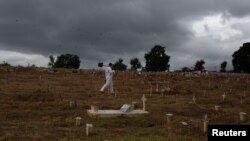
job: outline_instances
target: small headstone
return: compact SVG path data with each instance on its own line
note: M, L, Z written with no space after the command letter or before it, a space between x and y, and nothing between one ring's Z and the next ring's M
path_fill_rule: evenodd
M97 112L98 112L99 108L98 106L91 105L91 110Z
M167 87L167 92L170 93L171 89L170 87Z
M238 113L240 114L240 120L241 122L245 122L246 121L246 117L247 113L243 112Z
M120 109L120 111L124 113L129 111L131 107L131 105L129 104L124 104Z
M215 105L215 107L214 105L215 111L219 111L220 106L219 105Z
M193 96L192 100L195 105L196 103L196 98L197 97Z
M77 117L75 118L76 120L76 124L74 125L79 126L80 126L82 118L81 117Z
M204 115L204 120L207 120L207 114Z
M208 120L209 122L208 117L207 112L204 116L203 125L203 132L206 133L207 132Z
M143 103L143 111L146 111L146 105L147 97L146 99L145 95L144 93L141 99Z
M69 103L70 108L74 108L78 106L77 105L75 100L71 101Z
M92 127L93 129L93 124L86 124L86 135L89 136L90 135L90 131Z
M131 109L135 109L137 106L137 102L136 101L132 101L131 108Z
M207 132L208 124L208 120L204 120L203 125L203 132L206 133Z
M154 91L159 92L159 85L157 84L156 86L156 90Z
M171 122L172 120L173 114L172 113L168 113L166 114L167 118L167 122Z
M189 124L185 122L181 122L182 125L187 126Z

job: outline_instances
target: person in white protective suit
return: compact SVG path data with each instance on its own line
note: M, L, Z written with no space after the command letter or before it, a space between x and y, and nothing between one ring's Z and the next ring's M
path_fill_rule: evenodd
M103 69L104 67L105 73L105 77L106 81L105 83L100 90L101 94L102 93L108 88L112 94L113 93L114 93L113 85L113 81L112 79L114 72L114 70L112 70L112 63L109 63L109 66L103 66L102 64Z

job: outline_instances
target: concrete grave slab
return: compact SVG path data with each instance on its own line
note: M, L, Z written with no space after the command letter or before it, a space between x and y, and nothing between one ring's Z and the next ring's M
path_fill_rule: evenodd
M143 95L141 99L143 103L143 109L134 109L135 107L135 102L132 102L132 104L123 104L120 110L98 110L100 109L96 106L92 105L90 110L87 110L87 114L91 117L113 117L126 116L130 117L135 116L147 114L149 114L149 112L145 110L146 104L147 99L143 93Z
M112 117L127 116L129 117L141 115L149 114L149 112L141 110L132 110L128 112L123 112L119 110L101 110L95 111L91 110L87 110L87 114L91 117Z

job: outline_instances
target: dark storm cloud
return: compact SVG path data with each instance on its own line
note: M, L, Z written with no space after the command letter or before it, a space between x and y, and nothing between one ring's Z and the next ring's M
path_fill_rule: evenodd
M249 4L248 0L241 0L237 1L231 0L141 0L49 0L0 0L0 49L5 50L31 54L41 54L45 56L67 53L73 53L79 55L85 61L84 66L93 66L90 62L95 63L99 61L117 60L119 56L122 58L128 58L137 57L139 53L149 51L154 45L159 44L167 47L167 52L171 53L178 56L184 53L194 56L204 56L208 59L213 59L217 56L223 56L218 53L212 52L208 52L190 51L199 45L195 44L191 48L184 45L193 38L193 34L186 22L199 19L212 13L223 12L227 11L230 15L225 14L225 16L233 16L240 17L250 14Z

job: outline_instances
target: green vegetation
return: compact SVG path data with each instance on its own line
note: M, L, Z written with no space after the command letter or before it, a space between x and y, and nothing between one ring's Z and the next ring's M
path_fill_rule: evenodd
M150 51L151 52L146 53L144 57L145 57L146 63L146 70L149 71L164 71L169 70L170 65L168 64L170 59L170 56L166 55L165 52L165 47L158 45L154 46Z
M126 70L127 68L128 67L124 64L123 63L123 59L119 58L119 60L113 64L112 68L115 70Z
M243 72L250 73L250 43L244 43L242 47L240 47L240 49L234 52L232 56L233 58L232 62L234 69L235 72Z
M73 68L74 69L78 69L80 66L80 60L78 56L77 55L67 54L63 54L59 56L58 55L56 61L55 58L56 57L50 56L50 62L48 64L49 67L54 68L65 68L69 69Z

